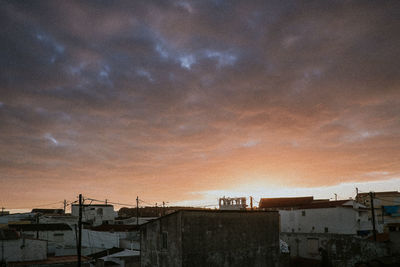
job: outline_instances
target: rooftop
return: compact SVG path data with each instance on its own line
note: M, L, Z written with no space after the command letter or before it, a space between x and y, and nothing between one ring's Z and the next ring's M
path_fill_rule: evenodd
M105 224L97 226L96 226L89 228L94 231L111 232L125 232L136 231L138 230L138 226L136 225L132 225L114 224Z
M275 198L261 198L259 205L260 210L261 209L276 208L289 208L307 205L312 203L314 199L311 195L307 197L295 197Z
M273 211L255 210L229 210L211 209L181 209L157 218L155 219L139 225L139 228L155 221L165 218L165 217L174 215L178 213L188 212L189 213L203 212L204 213L245 213L249 214L262 213L277 213L277 211Z
M32 212L33 213L50 214L64 214L64 210L62 209L32 209L31 213Z
M400 196L400 192L396 191L385 191L383 192L373 192L375 195L376 196L382 197L387 196ZM358 195L356 196L361 197L359 196L364 197L369 196L369 192L365 192L367 193L358 193Z
M319 202L315 202L302 206L301 206L298 208L304 209L323 208L343 207L353 207L352 203L350 204L351 203L345 204L348 202L353 200L339 200L337 201L329 201Z
M68 224L62 223L53 223L49 224L10 224L8 225L9 229L13 229L17 231L53 231L68 230L72 230L70 226Z

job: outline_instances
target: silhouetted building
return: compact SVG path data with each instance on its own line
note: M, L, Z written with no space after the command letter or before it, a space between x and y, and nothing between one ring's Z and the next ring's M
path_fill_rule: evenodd
M279 256L279 212L267 212L261 211L251 212L247 211L195 210L181 210L141 225L141 266L145 267L152 266L192 266L276 266Z
M44 215L61 215L65 214L64 210L62 209L32 209L31 213L38 213Z

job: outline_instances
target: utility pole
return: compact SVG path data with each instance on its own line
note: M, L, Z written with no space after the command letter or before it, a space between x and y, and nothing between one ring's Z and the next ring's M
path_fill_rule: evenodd
M137 195L136 202L137 205L136 210L136 224L138 227L139 223L139 199Z
M163 200L163 214L162 214L164 217L165 213L165 202Z
M377 238L376 240L376 234L375 219L374 202L373 203L374 193L372 192L369 193L370 198L371 208L372 219L373 233L374 241L376 242Z
M105 205L107 205L108 199L105 199Z
M250 205L252 211L253 209L253 198L254 197L250 196Z
M34 216L36 217L35 220L36 224L39 224L39 218L40 214L39 213ZM36 233L36 239L39 239L39 230L37 230Z
M1 253L2 257L1 261L0 266L6 266L5 263L4 247L4 240L2 237L1 244Z
M77 249L78 259L78 267L81 267L81 257L82 239L82 202L82 194L79 194L79 210L78 227L78 245Z
M67 202L64 198L63 205L64 203L64 209L63 207L64 213L65 215L66 211Z

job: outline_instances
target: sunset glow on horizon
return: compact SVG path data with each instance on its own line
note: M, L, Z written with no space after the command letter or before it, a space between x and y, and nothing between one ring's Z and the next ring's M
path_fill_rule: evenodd
M217 203L217 197L267 197L312 196L316 198L333 198L335 193L343 200L355 196L355 188L364 191L400 191L400 38L399 1L231 1L178 1L51 1L25 2L4 1L0 3L0 109L0 208L25 210L37 205L61 202L47 207L62 207L61 200L75 201L78 194L93 198L135 205L136 196L143 200L142 206L165 202L171 205L210 206Z

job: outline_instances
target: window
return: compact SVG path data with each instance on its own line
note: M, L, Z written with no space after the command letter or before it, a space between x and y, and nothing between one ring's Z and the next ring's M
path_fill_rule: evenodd
M302 216L306 216L306 211L302 211Z
M162 232L162 249L168 249L168 233L166 232Z
M324 230L325 233L328 233L328 227L325 227Z

